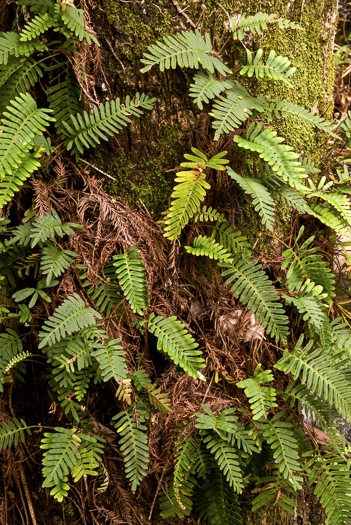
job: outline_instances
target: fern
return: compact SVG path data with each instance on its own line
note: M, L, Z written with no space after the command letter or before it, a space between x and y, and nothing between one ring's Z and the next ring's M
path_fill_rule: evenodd
M77 253L67 250L61 250L56 247L53 243L49 242L44 247L42 251L42 257L40 263L40 269L43 275L46 275L46 284L49 286L53 277L58 277L64 273L66 269L70 267L74 258L77 257Z
M166 493L163 487L160 493L160 506L162 519L167 520L172 517L177 516L179 519L190 515L193 505L191 498L193 494L195 481L192 477L185 481L184 481L181 487L179 497L181 505L177 502L173 486L169 479L167 493Z
M143 432L147 430L143 424L137 425L135 418L131 410L121 412L112 418L114 425L121 437L119 442L121 451L124 457L125 471L127 479L132 482L132 491L135 491L146 474L149 461L149 451L147 443L147 435Z
M245 139L235 134L234 141L242 148L259 153L259 157L269 164L272 170L278 174L282 179L298 189L304 189L300 181L306 177L304 169L298 161L298 155L290 150L293 148L282 143L284 139L276 136L277 132L272 130L270 127L261 132L262 126L261 122L255 127L254 121L249 127Z
M127 367L124 358L125 353L119 343L120 343L121 339L117 339L115 340L106 340L105 343L96 343L95 346L96 350L92 354L99 362L101 370L101 375L104 382L108 381L112 378L118 382L127 378Z
M30 22L26 24L20 35L20 39L22 42L34 40L45 32L50 28L56 25L56 20L51 16L47 13L39 14L34 17Z
M335 208L342 218L344 222L347 226L351 226L351 212L349 200L349 196L336 192L331 193L327 193L319 191L314 191L307 197L315 197L320 198L328 203Z
M103 438L96 436L89 436L85 435L79 446L79 457L71 472L74 482L78 482L82 477L86 478L88 475L95 476L99 474L99 469L101 462L101 456L104 451L104 442Z
M228 167L227 171L230 177L243 189L245 193L251 196L254 208L259 214L262 220L262 223L266 226L269 231L273 231L274 223L274 217L275 207L274 202L270 194L262 183L260 179L246 177L244 178L237 174L235 171Z
M211 207L203 206L201 210L194 216L194 221L197 222L201 221L202 222L216 221L216 223L225 222L226 222L225 215L220 213L215 209Z
M116 269L116 273L121 287L126 298L130 305L133 312L143 315L144 310L148 308L149 304L149 291L144 267L142 259L139 256L140 252L136 245L126 250L125 250L123 254L113 256L114 263L113 264Z
M210 37L207 33L203 39L198 29L194 32L190 31L184 31L173 36L168 36L164 37L162 42L159 41L148 47L148 52L143 54L144 58L140 60L145 66L141 71L144 73L148 71L155 65L159 65L161 71L171 68L174 69L179 65L181 67L199 68L200 66L212 73L216 69L223 77L227 73L231 72L229 68L222 63L219 59L213 56L213 52Z
M54 314L47 319L42 327L42 329L39 333L39 337L41 341L38 348L42 348L48 345L50 346L62 340L66 335L70 335L74 332L95 324L96 322L94 317L101 318L100 314L91 308L86 308L83 300L76 294L69 297L55 310Z
M274 380L274 376L270 370L260 372L261 364L258 364L254 372L253 377L237 383L237 387L245 389L244 392L250 403L253 415L253 419L256 420L266 416L266 411L270 408L278 406L276 402L276 388L260 386L264 383L270 382Z
M346 418L350 417L351 411L351 395L349 385L349 379L345 367L347 360L340 360L337 355L333 356L318 348L312 352L313 341L311 341L302 349L303 337L302 335L298 341L293 352L285 354L278 362L275 367L287 374L291 373L294 379L299 379L311 392L335 407L337 411L342 417Z
M310 458L306 464L305 468L308 473L308 481L309 485L316 483L314 491L325 511L327 516L327 522L336 525L342 525L350 521L351 515L350 476L349 460L346 462L344 458L336 454L333 446L320 449L318 448L304 455Z
M0 42L0 64L7 65L9 56L13 56L17 57L25 55L27 56L31 55L34 51L40 52L45 51L48 49L46 45L42 43L38 40L29 42L28 44L23 44L20 40L19 34L12 32L1 33Z
M3 392L3 384L9 380L7 376L7 371L9 366L14 358L22 355L23 350L23 346L21 340L16 332L12 328L7 328L6 332L0 334L0 345L1 349L0 362L0 392Z
M186 251L191 254L198 256L206 256L217 261L230 263L232 261L232 257L226 248L215 242L214 238L209 238L205 236L200 235L194 239L194 247L185 246Z
M320 292L324 290L321 285L316 287L314 283L307 280L301 287L298 294L291 297L284 294L282 296L287 304L293 304L302 316L303 321L308 321L318 330L320 330L326 317L326 305L322 302L329 296Z
M301 489L301 485L302 477L294 473L302 471L299 461L298 445L292 430L293 424L287 421L279 421L279 420L285 412L278 412L272 419L268 420L261 419L262 424L261 429L263 437L271 447L274 452L273 457L281 472L284 478L289 480L295 490Z
M78 9L72 6L67 4L65 6L65 10L60 12L63 23L77 36L81 42L84 38L90 46L92 40L95 44L99 45L99 43L95 36L87 31L86 31L85 27L84 18L84 12L82 9Z
M311 215L318 219L327 226L342 235L349 236L350 230L348 223L345 222L342 216L339 215L338 212L333 211L327 203L321 204L312 203L307 211Z
M227 97L219 97L214 103L212 112L210 114L215 120L212 125L215 130L216 130L214 140L218 140L223 133L228 133L238 128L252 115L252 111L255 110L261 112L265 110L260 100L250 95L241 84L237 83L226 92Z
M233 33L235 39L242 40L246 31L249 31L254 34L262 35L262 32L268 28L267 23L277 23L280 28L285 29L289 28L294 29L302 29L299 25L286 19L280 17L278 18L276 14L267 14L259 12L252 16L247 17L240 15L237 17L232 17L230 27Z
M111 260L103 269L103 275L100 275L97 280L96 286L92 285L89 279L87 278L88 274L87 272L83 273L80 277L83 283L83 288L89 288L85 291L95 303L100 312L105 314L106 317L110 316L113 312L117 314L120 312L124 296L116 275L115 268ZM82 265L76 265L81 269L87 270L87 266Z
M262 58L263 49L258 50L254 58L251 52L247 49L246 51L247 55L248 64L241 69L240 74L243 75L247 74L251 78L254 74L258 80L266 76L271 79L282 81L292 88L293 86L288 79L297 69L294 67L287 70L291 63L289 59L285 57L279 56L276 57L275 51L271 50L265 64Z
M242 525L240 506L237 497L223 477L219 472L214 472L205 483L201 485L201 490L198 494L197 508L201 519L207 522L211 525Z
M228 441L228 435L233 434L237 434L239 427L237 423L238 418L232 414L234 414L236 409L230 408L223 411L217 416L204 404L200 405L205 412L205 414L200 413L196 412L196 428L203 430L210 430L216 433L223 439Z
M22 157L19 165L9 173L2 176L0 182L0 209L6 205L29 177L40 167L40 161L38 160L41 156L41 149L30 152L26 152Z
M260 264L256 261L251 261L249 256L242 257L238 254L231 264L220 263L220 267L227 268L221 276L227 277L226 284L228 286L235 282L230 289L243 305L247 305L257 320L265 329L268 335L284 341L286 338L288 320L279 301L279 297L267 276L261 269Z
M296 405L299 413L304 417L311 421L314 426L320 427L325 431L332 427L332 422L331 420L332 416L326 408L325 404L315 395L310 392L305 386L300 384L296 386L294 380L285 391L284 396L285 400L290 400L290 405L293 409Z
M64 234L70 235L74 233L73 228L81 228L83 225L68 222L63 224L59 216L53 208L51 213L46 213L41 217L36 218L32 223L29 238L31 244L31 248L34 248L38 243L41 247L47 240L55 237L55 234L62 238Z
M122 128L127 126L131 121L129 117L132 115L138 117L143 114L142 109L147 110L151 110L155 99L151 99L146 95L137 93L132 99L128 95L123 105L119 98L94 107L88 114L85 110L83 114L71 115L69 121L62 121L63 126L62 131L65 141L66 149L76 156L77 160L84 152L84 148L96 147L100 143L100 139L107 141L109 137L119 133Z
M194 98L194 103L198 106L200 110L203 110L203 103L209 103L210 100L217 97L224 91L233 87L234 87L233 82L225 80L218 80L213 74L208 71L202 69L194 75L193 83L190 86L190 90L189 95Z
M181 487L188 479L193 469L196 460L198 448L200 444L197 438L191 435L180 444L177 446L178 450L175 456L174 467L173 485L175 498L180 507L185 510L181 501Z
M268 505L276 505L293 515L295 515L295 508L297 507L297 503L286 494L296 495L296 492L289 481L283 478L278 468L272 475L264 477L255 478L256 484L263 486L255 488L252 492L255 493L259 492L259 495L254 498L252 502L252 511L255 512L262 507Z
M240 493L244 487L244 483L241 470L239 457L236 449L226 441L216 434L211 433L205 436L204 441L208 449L214 457L220 470L222 471L230 487L236 492Z
M147 321L147 325L148 331L157 337L157 348L168 354L174 363L179 365L186 372L195 379L205 379L199 370L204 367L205 363L201 356L201 352L197 349L198 345L186 329L183 323L177 320L175 316L170 317L166 317L162 315L157 317L152 313Z
M304 199L296 190L292 188L287 184L282 181L279 177L274 175L270 175L269 178L267 177L264 178L264 183L268 188L270 192L272 198L279 202L285 204L301 213L309 213L309 208L306 201Z
M17 5L22 5L29 6L31 11L35 13L38 12L42 14L46 13L48 11L52 10L52 9L54 5L54 0L17 0Z
M235 231L228 221L221 223L217 222L213 230L212 238L218 238L221 245L229 251L235 254L239 254L246 255L251 254L251 247L246 238L240 231Z
M2 450L11 447L12 445L17 446L19 442L25 442L26 433L31 436L31 431L23 419L19 420L15 418L0 422L0 450Z
M0 86L2 95L0 103L0 112L3 113L6 109L14 100L17 96L22 97L24 93L36 84L43 75L42 68L40 62L30 58L19 57L17 60L12 57L7 66L0 66Z
M156 386L155 384L151 384L146 386L146 390L150 404L158 409L162 413L167 412L172 414L172 410L170 407L170 401L166 394L161 392L161 388Z

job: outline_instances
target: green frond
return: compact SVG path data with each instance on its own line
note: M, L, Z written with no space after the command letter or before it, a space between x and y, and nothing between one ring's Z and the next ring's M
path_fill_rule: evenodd
M24 44L20 39L19 34L12 32L7 32L5 33L1 33L0 40L0 64L7 65L8 61L8 57L13 55L16 57L23 56L23 55L27 56L31 55L34 51L40 52L44 51L48 49L46 45L42 43L38 40L29 42Z
M26 433L31 436L31 431L23 419L19 420L14 418L0 422L0 450L2 450L11 447L12 445L17 446L19 442L25 442Z
M277 101L273 100L270 104L268 111L277 118L291 116L295 117L301 121L319 129L335 137L337 137L332 130L334 126L330 123L325 120L324 118L314 114L303 107L297 105L291 102L285 100L281 101Z
M0 111L2 114L17 96L22 97L24 93L30 90L43 76L42 66L40 62L32 58L18 58L10 57L9 64L6 66L0 66L0 86L2 94L0 104Z
M223 76L232 71L213 55L211 40L208 33L203 38L198 30L195 31L184 31L174 35L164 37L162 42L158 41L154 44L148 47L148 52L144 53L143 57L141 61L145 66L141 71L144 73L148 71L155 65L159 65L160 70L163 71L170 68L174 69L178 66L199 69L200 66L212 73L216 70Z
M157 337L157 348L167 353L174 363L178 365L194 379L204 379L199 370L205 366L205 362L201 355L201 351L197 350L198 344L189 333L182 322L178 321L175 316L170 317L166 317L162 315L157 317L152 313L147 321L147 325L148 331Z
M260 452L260 451L256 444L249 429L246 428L240 424L238 424L236 432L228 436L228 441L234 446L238 449L242 450L246 454L252 455Z
M233 87L234 86L233 82L225 80L218 80L215 75L205 70L202 69L194 75L193 83L190 86L190 90L189 95L194 98L194 102L199 108L199 109L203 110L203 103L209 103L210 100L217 97L224 91Z
M312 175L320 172L320 170L314 166L313 162L308 158L304 158L300 157L300 163L304 169L307 174L311 174Z
M274 227L275 211L275 204L270 194L267 189L262 183L260 179L247 177L242 177L229 167L228 166L227 171L230 177L243 189L246 194L250 195L255 211L258 212L262 220L263 225L265 225L269 231L273 231Z
M74 228L81 228L83 225L68 222L63 224L56 211L53 208L51 213L46 213L41 217L35 218L31 226L31 232L29 236L30 238L31 248L34 248L38 243L40 247L49 239L53 239L57 235L62 238L65 234L68 235L74 234Z
M232 262L232 255L228 251L228 250L215 241L213 238L209 238L205 236L200 235L194 239L194 243L193 247L185 246L187 252L196 256L206 256L217 261L224 262Z
M220 96L215 102L211 113L210 114L215 120L212 125L216 131L215 133L214 140L218 140L223 133L228 133L240 127L242 123L246 121L252 114L253 109L263 113L264 107L260 100L250 95L243 86L237 82L232 88L226 91L226 97Z
M4 207L12 198L24 183L41 165L39 159L41 156L41 150L36 150L32 152L25 152L22 157L18 166L9 173L2 175L0 182L0 209Z
M165 412L172 413L172 409L170 407L170 401L166 394L161 392L161 388L154 384L146 385L146 392L147 390L148 397L150 404L159 410L159 412L163 413Z
M57 246L50 242L49 242L43 247L42 254L40 265L40 270L42 274L47 276L46 281L47 285L49 285L53 277L58 277L64 273L71 265L73 260L78 255L74 252L69 250L60 250Z
M340 193L336 192L328 193L318 191L314 191L307 197L316 197L321 199L330 204L339 213L343 220L345 224L350 227L351 225L351 210L350 206L349 197Z
M206 479L210 473L213 469L213 464L214 462L213 457L204 445L202 441L198 448L196 460L194 466L194 471L201 479Z
M234 416L235 410L234 408L230 408L223 411L217 416L204 404L201 404L202 409L205 411L205 415L196 411L196 422L195 427L202 430L210 430L216 432L222 439L227 440L227 434L236 434L239 428L238 422L238 418Z
M293 247L286 250L282 254L285 260L281 266L283 270L290 266L286 277L286 281L290 292L299 291L307 279L316 284L322 286L324 292L330 298L335 296L334 288L335 290L334 277L327 261L322 261L317 247L307 248L314 241L314 236L310 237L300 246L297 244L304 230L302 227Z
M221 473L215 472L210 476L206 482L201 485L201 490L196 494L197 498L195 505L199 513L199 517L211 525L242 525L241 512L237 497L226 481Z
M235 254L247 255L251 254L251 246L244 235L242 235L240 231L235 231L229 222L227 221L221 223L217 221L213 228L212 238L216 238L219 239L219 243L229 251Z
M173 200L165 221L166 225L165 230L165 236L171 240L178 238L182 230L188 223L191 218L198 212L200 204L205 198L206 192L210 187L205 179L206 175L203 171L191 170L193 171L184 171L178 172L175 181L177 183L171 196Z
M208 449L214 457L220 470L222 471L225 478L229 485L235 492L240 493L244 487L244 482L240 465L240 460L236 449L229 443L221 438L220 436L213 433L210 433L204 437L204 442Z
M173 486L175 498L180 507L184 510L181 500L181 487L188 479L193 470L194 465L197 457L197 454L200 443L196 437L190 435L177 447L177 451L175 456L174 465ZM179 439L183 439L181 435Z
M262 132L262 122L255 127L255 122L250 124L247 133L246 138L243 138L238 135L234 135L234 141L242 148L258 153L260 158L269 164L270 168L286 182L298 189L304 188L300 181L306 177L304 169L298 160L299 156L293 152L291 147L282 143L284 139L277 136L277 132L268 127Z
M56 19L49 15L49 13L45 13L43 14L38 14L29 22L25 26L20 35L21 42L34 40L45 32L50 28L56 25Z
M100 139L107 141L109 137L118 134L121 129L132 122L130 116L139 117L144 114L142 110L151 110L155 99L151 99L146 95L137 93L132 99L128 96L122 105L120 98L106 102L94 107L88 114L85 110L82 114L71 115L69 121L63 121L62 133L65 139L65 143L66 149L76 156L77 160L84 152L84 148L96 147L100 143Z
M17 365L32 355L28 351L24 351L20 353L19 353L11 358L7 363L5 369L4 367L3 373L6 374Z
M259 49L254 57L250 50L246 49L248 64L244 66L240 71L241 76L247 74L249 78L255 75L258 80L266 76L271 79L282 81L292 88L293 86L288 79L296 70L295 67L288 69L291 63L287 57L277 56L274 50L271 50L266 62L262 59L263 49Z
M192 478L187 479L189 480L184 481L180 489L179 496L181 505L177 502L172 481L168 479L167 493L162 486L159 496L159 499L162 519L167 520L173 517L183 518L190 515L193 507L192 496L193 496L195 480Z
M237 383L237 387L246 389L243 391L249 400L253 415L253 420L257 420L263 417L266 417L266 413L269 408L276 407L278 406L276 402L276 389L271 387L261 386L264 383L274 381L274 377L271 371L267 370L260 372L261 364L258 364L254 372L253 377Z
M278 468L270 476L255 478L257 487L252 491L253 494L260 493L252 500L252 511L254 512L266 505L276 505L293 515L295 515L295 509L297 506L297 502L290 498L288 494L296 495L298 493L294 489L289 481L283 478Z
M333 405L342 418L349 418L351 413L351 395L347 370L342 367L347 364L347 359L341 360L339 356L328 354L322 349L317 349L311 352L313 341L311 341L302 349L303 337L301 335L292 353L286 353L278 362L275 367L287 374L292 374L294 380L299 379L311 392L327 402L329 405Z
M220 171L224 171L225 167L224 165L229 163L229 160L225 158L227 151L223 151L213 156L209 160L205 154L194 147L191 147L192 154L183 154L187 161L180 164L181 167L193 168L200 171L209 168Z
M113 256L115 271L124 294L133 312L143 315L144 310L148 308L149 304L149 290L144 265L140 256L140 250L138 250L137 246L133 246L121 254Z
M81 403L84 399L89 387L90 381L93 376L93 371L90 369L86 369L82 370L75 370L75 380L73 385L74 391L74 395L77 401Z
M78 9L70 5L66 4L64 12L60 11L61 18L63 22L74 34L81 42L84 38L90 46L92 41L99 46L99 43L95 36L87 31L85 28L84 15L84 9Z
M326 318L326 310L327 306L324 301L328 297L326 293L320 293L323 291L323 287L312 282L307 279L298 291L299 293L290 297L285 294L281 294L287 304L295 306L304 321L309 321L311 325L315 327L316 330L320 330Z
M350 473L351 475L349 460L346 461L343 457L335 453L334 445L330 447L318 448L306 455L308 460L305 469L308 474L308 485L316 483L314 491L326 513L327 517L327 523L334 525L343 525L351 521L351 516Z
M149 449L147 443L146 427L140 423L138 426L132 410L119 412L120 413L112 418L117 432L121 435L121 439L119 440L120 450L124 456L125 472L127 479L132 482L132 492L136 490L141 481L146 476L149 460Z
M108 381L112 378L118 382L127 378L127 367L124 359L125 353L122 346L120 345L121 339L109 340L106 339L104 343L95 343L96 350L92 352L92 356L99 362L101 370L101 376L104 382Z
M48 318L43 325L42 329L39 333L39 337L41 341L39 345L39 349L48 345L50 346L60 341L67 335L69 335L84 328L95 324L96 322L94 317L101 318L100 314L91 308L86 308L84 301L76 294L67 298L61 305L57 307L53 315Z
M332 427L332 416L327 409L325 404L313 394L305 386L300 384L295 387L295 382L292 382L285 391L284 396L285 400L290 400L290 405L293 409L297 405L298 412L305 418L311 421L314 426L321 427L324 431L328 431L328 428Z
M42 487L53 487L51 493L58 501L62 501L63 497L67 496L68 486L66 489L67 476L78 460L79 454L77 446L80 442L80 438L76 434L74 429L68 429L57 427L54 433L44 433L44 437L41 442L40 448L46 451L43 455L43 461L42 459L44 481Z
M231 264L220 264L221 267L226 268L222 275L226 279L226 286L232 285L230 289L243 305L247 306L255 317L257 321L261 324L268 334L277 340L281 339L286 340L288 320L280 303L278 295L268 277L261 269L261 265L256 261L250 261L250 256L243 256L237 255Z
M342 235L349 236L350 230L348 223L346 223L342 216L337 212L331 209L331 207L326 203L320 204L312 203L307 211L307 213L313 216L318 219L324 224L338 233Z
M262 35L263 31L267 29L269 23L277 23L280 28L285 29L289 28L292 29L301 29L301 26L289 20L279 17L275 14L267 14L259 12L254 15L247 17L243 15L239 15L230 19L230 28L233 33L234 39L242 40L245 32L249 31L254 34Z
M0 346L1 350L0 361L0 392L3 392L3 384L8 381L8 375L7 371L9 365L16 356L22 355L23 350L23 346L20 338L18 334L12 328L7 328L6 332L0 333Z
M39 13L43 14L53 9L55 0L17 0L17 5L22 5L29 6L31 11L35 13Z
M293 424L285 420L280 422L279 420L285 412L279 412L271 420L261 419L260 422L262 423L261 430L264 439L271 447L274 452L273 455L275 463L279 466L279 469L285 479L289 480L295 490L301 489L302 477L294 472L301 472L302 469L299 462L298 443L294 435L293 428Z
M121 311L124 298L123 292L119 284L115 269L111 260L110 262L106 264L103 270L103 275L99 275L95 286L91 284L90 280L87 277L87 272L83 273L80 277L83 283L82 287L87 289L86 292L95 303L97 309L106 316L108 317L113 313L117 314ZM79 269L87 269L87 266L79 265Z
M65 337L51 346L45 347L44 350L47 354L47 359L54 369L57 365L60 369L64 369L68 372L75 374L76 370L80 370L92 367L93 363L91 353L94 346L94 339L98 337L105 337L105 332L101 330L97 330L95 326L93 326L82 330L77 334L70 335Z
M198 221L205 222L213 221L220 222L226 222L226 220L225 215L220 213L215 209L211 207L203 206L199 211L194 217L194 222L200 222Z
M84 436L84 441L83 439L79 446L79 458L72 470L71 473L74 482L78 482L82 477L85 478L89 475L94 476L98 476L101 462L101 457L104 452L104 446L102 438L95 436Z
M296 190L292 188L287 184L282 181L278 176L273 175L264 179L265 184L269 189L272 198L279 202L281 202L303 214L308 213L309 208L305 200Z

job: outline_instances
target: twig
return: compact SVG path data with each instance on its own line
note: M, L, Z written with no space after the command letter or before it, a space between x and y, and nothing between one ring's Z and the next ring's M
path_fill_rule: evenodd
M175 6L179 14L182 14L190 25L194 28L196 28L196 24L193 22L185 12L185 9L182 9L179 5L179 4L177 0L172 0L173 5Z
M80 159L80 161L86 164L97 171L111 179L115 181L117 181L117 179L116 179L107 173L93 165L86 161L82 159Z
M19 464L18 462L17 466L19 470L22 483L30 515L32 520L32 525L37 525L37 523L31 498L28 486L23 467L20 462Z

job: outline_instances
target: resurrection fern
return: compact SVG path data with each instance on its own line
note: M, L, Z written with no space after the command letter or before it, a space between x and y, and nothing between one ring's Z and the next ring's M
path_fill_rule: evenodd
M227 171L230 177L235 180L244 191L247 194L251 197L254 208L259 214L262 220L262 223L266 226L268 230L273 231L275 207L274 202L266 187L262 184L260 179L246 177L244 178L237 174L235 171L228 167Z
M247 55L248 64L243 67L240 72L241 76L247 74L249 78L255 75L258 80L266 76L271 79L282 81L292 88L293 86L288 79L296 71L295 67L288 69L291 63L287 57L277 56L274 50L270 51L266 63L262 60L263 49L259 49L254 57L248 48L246 51Z
M16 58L10 57L11 59L7 66L0 66L0 86L2 95L0 103L0 111L3 113L8 105L9 105L14 101L17 96L22 97L24 93L36 84L43 75L42 66L39 61L33 60L35 59L22 57Z
M277 176L269 174L269 177L262 177L263 181L260 179L266 185L269 190L270 194L273 199L286 205L296 210L301 213L309 213L309 208L306 201L304 199L297 191L284 182Z
M290 406L293 407L297 406L299 413L310 420L314 426L321 427L324 431L328 432L328 429L332 428L331 414L327 409L324 403L315 395L310 392L305 386L300 384L295 387L296 383L293 381L285 391L285 400L290 400Z
M125 473L128 480L132 482L132 491L136 490L141 481L145 476L147 471L149 460L149 451L147 443L147 436L144 432L148 429L144 425L140 424L138 426L132 410L125 410L112 418L115 427L117 431L121 436L119 441L120 449L124 457L125 469Z
M113 256L114 263L113 264L116 269L116 273L121 287L126 298L133 312L143 315L144 310L148 308L149 304L149 290L146 277L145 270L142 259L139 256L140 250L135 246L124 251L123 254Z
M274 381L274 376L270 370L260 372L261 364L258 364L254 372L253 377L237 383L237 387L245 389L244 392L249 401L253 415L253 419L256 420L266 416L266 412L270 408L278 406L276 402L276 389L271 387L261 386L264 383Z
M252 490L253 494L260 493L252 501L252 510L255 512L262 507L268 505L276 505L293 515L295 515L295 510L298 504L287 494L296 495L297 491L293 488L291 483L283 477L278 468L269 476L257 478L254 480L259 487Z
M94 107L88 114L85 110L82 114L70 115L70 119L62 121L62 133L64 137L66 149L72 153L78 159L84 152L84 148L95 147L100 144L100 139L107 141L109 137L119 133L122 128L127 126L131 121L130 116L134 116L139 117L143 114L143 110L151 110L155 99L151 99L146 95L137 93L132 99L128 95L125 101L122 105L120 98L106 102Z
M61 305L57 307L53 315L46 320L39 334L41 341L38 348L42 348L48 345L50 346L60 341L67 335L69 335L84 328L96 324L95 317L101 318L100 314L91 308L87 308L83 300L76 294L67 298Z
M38 243L40 247L49 239L53 239L57 235L62 238L65 234L69 235L74 233L73 228L81 228L83 225L68 222L63 224L56 211L52 209L51 213L46 213L41 217L37 217L33 222L31 226L31 231L29 235L29 239L31 244L31 248L34 248Z
M148 331L157 337L157 348L167 353L174 363L179 365L186 372L195 379L205 379L199 370L204 367L205 364L201 351L197 350L198 345L182 323L174 316L170 317L166 317L162 315L157 317L152 313L147 321L147 327Z
M218 239L220 244L228 250L235 254L242 254L242 255L251 253L251 248L250 244L245 236L239 231L235 231L229 222L226 221L221 223L219 222L216 223L212 234L212 238Z
M31 11L34 13L38 12L42 14L43 14L50 10L54 7L55 0L17 0L17 5L22 5L29 6Z
M8 203L23 184L40 166L40 161L38 160L42 154L41 149L37 149L32 152L28 152L24 153L17 167L7 174L3 175L0 181L0 209L2 208Z
M307 211L311 215L318 219L327 226L342 235L349 236L350 230L348 223L346 223L341 215L336 212L326 203L322 204L312 203Z
M260 264L256 261L250 261L250 256L243 256L237 255L231 264L221 262L220 266L227 269L223 272L222 277L227 278L226 285L231 287L230 289L243 305L247 306L260 324L265 328L266 332L277 340L282 339L283 341L286 339L288 320L279 301L279 297L265 272L261 270Z
M161 392L161 388L154 384L148 384L146 388L147 393L150 404L159 410L159 412L163 413L165 412L172 413L172 409L170 407L170 401L165 393Z
M0 450L2 450L11 447L12 445L17 446L19 442L25 442L26 433L31 436L31 429L27 425L23 419L19 420L15 418L0 422Z
M316 285L308 280L302 286L297 295L290 297L285 294L281 295L289 305L293 304L299 312L304 321L308 321L318 330L320 330L326 317L326 304L323 302L329 295L321 293L323 290L322 286L314 286Z
M27 43L23 43L20 39L20 37L17 33L11 32L1 33L0 42L0 63L6 66L8 62L9 56L13 56L18 57L23 55L27 56L31 55L34 51L40 52L45 51L48 49L46 45L37 40L32 41Z
M219 97L214 103L212 111L210 115L214 117L213 128L216 130L214 140L218 140L223 133L228 133L240 127L242 123L246 121L251 116L253 111L264 112L264 107L260 100L250 95L241 84L237 82L233 87L226 92L226 97Z
M245 32L249 31L254 34L262 35L263 30L267 30L269 23L277 23L280 28L285 29L289 28L294 29L301 29L301 26L293 22L283 18L278 18L277 14L267 14L259 12L252 16L248 16L240 15L236 17L232 17L230 21L230 27L233 33L235 39L243 40Z
M188 480L184 481L179 491L178 499L180 499L180 505L178 502L175 495L172 481L169 478L167 491L166 493L163 487L159 497L160 503L161 515L162 519L167 520L172 517L182 518L190 515L193 505L192 497L193 495L195 482L194 478L189 478Z
M239 457L236 449L229 443L218 435L210 433L205 436L204 441L208 449L214 457L220 470L222 471L225 478L229 485L235 492L240 493L244 487L244 480L243 480Z
M196 494L197 498L196 505L200 518L212 525L242 525L240 505L235 494L226 481L221 473L217 471L211 475L207 481L201 485L201 490Z
M99 363L101 370L101 376L104 381L108 381L112 378L118 382L127 378L127 367L124 358L125 353L122 346L120 346L121 339L117 339L115 340L107 340L103 343L96 343L95 346L96 350L92 354Z
M31 41L35 39L44 33L50 28L56 25L56 20L51 16L47 13L42 14L37 14L31 21L27 23L25 27L22 31L20 35L20 40L23 42L27 41Z
M193 82L190 87L189 95L194 98L194 103L198 106L200 110L203 110L203 103L209 103L210 100L217 97L224 91L233 87L234 87L233 82L226 80L218 80L215 75L205 70L200 69L194 76Z
M199 69L200 66L212 73L216 70L224 77L226 73L230 73L230 69L226 66L217 58L213 54L211 40L208 33L203 38L198 30L194 31L184 31L172 36L168 36L164 37L162 42L159 41L148 47L148 52L144 53L144 58L140 60L145 66L141 71L144 73L148 71L155 65L159 65L160 70L163 71L170 68L175 69L178 65L181 67L187 67Z
M237 434L239 427L237 423L238 418L232 414L234 414L236 409L230 408L223 411L217 416L204 404L201 404L202 409L204 410L205 414L200 413L196 412L196 428L203 430L209 430L213 431L219 435L222 439L227 440L228 434Z
M76 253L69 250L61 250L56 247L53 243L49 242L43 247L42 254L40 265L40 269L43 275L46 275L46 284L49 285L53 277L59 277L67 269L71 266L73 259L78 256Z
M104 451L104 447L102 438L92 437L85 435L79 447L79 458L71 472L72 477L75 482L79 481L82 477L86 479L87 475L98 476L101 462L101 458Z
M228 252L226 248L215 242L214 238L209 238L205 236L200 235L194 239L194 243L193 247L185 246L186 251L191 254L198 256L207 256L211 259L222 262L226 262L230 263L232 260L232 255Z
M77 36L81 42L84 38L90 46L92 40L95 44L99 45L99 43L95 36L87 31L86 31L85 27L84 16L84 12L82 9L78 9L67 3L64 10L61 10L61 17L64 24Z
M321 199L325 201L335 208L337 212L341 217L344 222L348 227L351 226L351 210L350 206L349 197L340 193L336 192L329 193L317 191L313 191L308 197L316 197Z
M207 222L211 221L212 222L216 221L216 223L226 222L226 219L224 214L220 213L215 209L211 207L203 206L201 210L194 216L194 221L197 222L201 221L203 222Z
M119 284L115 269L113 265L113 261L108 262L103 269L103 275L99 275L95 286L90 284L92 283L88 278L88 272L84 272L80 277L83 283L82 286L86 289L86 293L90 296L92 301L94 301L97 309L106 316L108 317L113 313L120 313L122 303L124 299L123 292ZM87 270L87 266L82 265L76 265L81 269Z
M175 456L174 466L173 485L175 497L177 502L182 509L183 507L181 500L181 493L180 491L183 483L187 481L192 471L197 458L197 452L200 444L198 439L191 435L184 440L180 435L181 444L177 446L178 450Z

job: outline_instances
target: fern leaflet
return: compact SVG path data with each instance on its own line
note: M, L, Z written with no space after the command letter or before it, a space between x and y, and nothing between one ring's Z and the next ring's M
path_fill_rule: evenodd
M198 495L198 499L196 507L198 508L200 518L212 525L242 525L240 506L237 497L222 475L217 471L211 475L207 481L201 485L201 491Z
M108 381L112 378L118 382L127 378L127 367L124 358L125 352L124 354L123 347L119 344L122 339L117 339L115 340L106 340L105 343L96 343L95 346L96 350L92 354L99 362L101 370L101 375L104 382Z
M205 436L204 441L208 449L213 454L219 468L223 473L230 487L236 492L240 493L244 487L244 483L238 454L236 449L229 443L216 434L211 433Z
M42 255L40 263L40 269L43 275L46 275L46 284L49 286L53 277L58 277L68 269L71 265L73 260L77 255L76 253L68 250L61 250L56 247L53 243L49 242L44 247L42 251Z
M126 298L130 305L133 312L143 315L144 310L148 308L149 304L149 291L144 267L142 259L139 256L140 252L136 245L126 250L125 250L123 254L113 256L114 263L113 264L116 269L116 273L121 287Z
M243 75L247 74L250 78L255 74L256 78L259 79L264 78L264 76L276 80L280 80L286 83L289 87L293 87L291 83L288 79L296 70L296 67L287 70L291 63L289 59L285 57L279 56L276 57L275 51L271 50L265 64L262 58L263 49L258 50L254 58L251 52L247 49L247 56L248 64L241 69L240 74Z
M6 66L8 62L8 57L13 55L16 57L25 55L28 56L35 51L44 51L48 49L46 45L38 41L40 40L32 41L27 44L22 43L18 34L13 32L7 32L1 34L0 41L0 64L4 64Z
M19 441L24 442L26 433L31 436L31 431L23 419L19 420L15 418L0 422L0 450L2 450L10 447L13 445L17 446Z
M225 80L218 80L213 74L208 71L202 69L194 75L194 82L190 86L190 90L189 95L194 98L194 102L199 108L199 109L203 110L203 103L209 103L210 100L217 97L224 91L233 87L234 86L233 82Z
M261 364L258 364L254 372L253 377L237 383L237 387L246 389L244 391L250 403L253 415L253 420L257 420L266 416L266 412L269 408L278 406L276 402L276 388L260 386L263 384L274 380L274 376L270 370L260 372Z
M186 251L191 254L198 256L206 256L217 261L224 262L232 263L232 255L228 252L226 248L215 242L214 238L209 238L205 236L200 235L194 239L194 243L193 247L185 246Z

